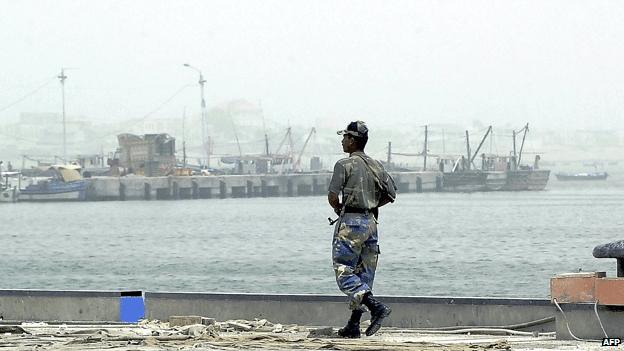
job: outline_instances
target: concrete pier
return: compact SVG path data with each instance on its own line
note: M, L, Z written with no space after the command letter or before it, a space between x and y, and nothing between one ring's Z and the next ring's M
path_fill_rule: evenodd
M296 324L342 326L349 314L345 296L309 295L248 294L157 293L145 292L147 318L165 320L171 315L198 315L209 316L220 320L264 318L270 320L278 320L283 323ZM429 328L453 326L500 326L518 324L555 316L555 310L549 300L530 299L423 297L413 297L383 296L378 298L393 308L393 313L384 324L389 327L410 328ZM551 331L555 330L555 320L526 328L526 330Z
M190 177L175 176L161 177L145 177L137 176L115 177L97 177L89 178L90 183L87 192L87 200L94 201L119 200L165 200L225 198L270 197L310 196L326 195L332 173L314 173L312 174L262 175L194 176ZM399 193L417 192L440 191L442 186L442 175L438 172L396 172L391 174L395 180Z
M0 319L9 320L34 321L55 320L90 321L120 321L120 310L121 292L115 291L61 291L39 290L0 290Z
M198 315L214 318L218 320L263 318L287 324L342 326L348 313L345 296L280 294L254 294L134 292L91 291L4 290L0 290L0 314L4 320L29 321L50 321L54 320L116 322L123 321L124 307L122 301L128 295L144 304L144 318L165 320L174 315ZM384 325L389 327L410 328L423 328L457 326L502 326L528 322L554 316L556 311L549 300L529 299L419 297L380 296L381 300L395 310ZM555 331L555 320L527 327L526 330Z
M11 322L67 321L96 323L133 323L143 319L167 321L169 317L189 315L210 317L220 321L240 319L244 320L265 319L285 324L341 327L348 315L346 298L342 296L298 294L191 293L146 292L136 291L60 291L38 290L0 290L0 325ZM624 321L624 314L621 306L609 306L586 303L562 304L562 313L547 299L395 296L379 296L380 300L389 305L393 310L392 315L384 321L384 327L407 328L422 330L429 328L443 330L473 328L500 328L543 333L556 332L557 339L567 340L577 337L585 339L601 339L606 333L611 337L621 337L621 326Z

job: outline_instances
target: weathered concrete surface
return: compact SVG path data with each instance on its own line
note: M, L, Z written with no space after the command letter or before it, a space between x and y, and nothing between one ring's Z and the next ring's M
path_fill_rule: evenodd
M0 290L0 316L6 320L38 321L47 320L99 321L118 321L120 316L120 292L94 291L55 291L33 290Z
M390 172L398 188L398 192L425 192L440 191L442 184L442 173L438 172L426 171L428 172Z
M593 304L561 304L565 317L547 300L533 299L475 298L427 297L378 297L393 309L393 314L384 322L384 327L419 329L426 328L461 327L503 327L523 331L551 332L556 331L558 339L566 340L574 338L568 331L568 326L576 338L597 340L604 337L600 321L609 337L621 337L621 327L624 323L624 306L597 306L597 316ZM287 324L341 327L348 316L346 299L341 296L309 295L220 294L208 293L155 293L145 292L146 319L166 320L171 316L187 316L192 315L215 318L216 320L253 319L265 319ZM120 320L120 302L123 292L98 291L0 290L0 315L4 320L27 321L63 321L114 322ZM531 326L520 325L541 319L547 320ZM556 316L556 322L547 318Z
M338 326L343 325L348 315L346 299L340 296L306 295L212 294L188 293L155 293L147 292L145 296L146 300L146 318L164 320L172 315L201 315L214 317L220 320L229 319L244 319L263 318L296 324ZM548 300L519 299L467 298L405 297L379 297L382 301L388 304L394 311L384 325L403 328L443 327L463 325L470 326L501 326L527 322L554 316L555 310ZM554 322L548 322L525 330L554 331Z
M314 327L304 326L289 326L285 328L277 328L279 321L263 321L264 326L271 325L267 328L255 328L245 331L230 328L230 321L218 322L214 325L192 325L181 327L172 327L165 323L154 321L144 321L138 324L116 325L99 325L73 324L51 325L43 323L15 325L14 332L0 334L0 347L4 350L93 350L110 349L147 351L152 350L206 350L339 350L435 351L440 350L450 351L523 350L583 350L594 351L604 349L599 343L554 340L552 336L508 335L497 333L497 335L478 333L443 334L407 329L384 328L372 337L364 337L360 339L341 339L334 336L335 328L330 336L313 336Z
M326 195L332 173L307 173L300 174L276 175L272 174L264 175L195 176L191 177L170 176L166 177L145 177L139 176L117 177L96 177L90 178L90 185L87 192L87 199L92 201L103 200L159 200L182 199L215 198L274 197ZM427 172L391 172L398 187L398 192L423 192L440 190L441 185L441 173L429 171Z
M610 337L623 337L624 333L622 326L624 325L624 307L620 306L596 306L592 303L564 303L560 305L565 317L561 312L557 311L556 327L557 339L567 340L574 339L568 330L568 327L575 337L583 339L601 339L605 337L605 332ZM597 307L597 316L595 309ZM601 327L601 322L604 332Z

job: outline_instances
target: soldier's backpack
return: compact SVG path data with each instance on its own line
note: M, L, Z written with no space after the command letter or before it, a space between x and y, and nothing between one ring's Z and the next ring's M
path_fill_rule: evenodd
M380 192L380 203L391 203L395 201L396 197L396 192L397 188L393 178L391 177L389 173L384 170L382 165L377 161L370 162L364 157L358 155L363 161L371 172L375 180L375 182Z

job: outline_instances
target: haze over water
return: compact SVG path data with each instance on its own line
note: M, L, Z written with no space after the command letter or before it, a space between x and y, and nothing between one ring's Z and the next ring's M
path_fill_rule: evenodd
M72 289L227 292L340 294L335 285L330 254L332 230L326 219L331 213L324 197L300 197L209 200L5 204L0 207L3 228L0 240L0 289ZM624 225L624 174L618 172L603 183L558 183L553 174L546 192L451 193L400 194L397 203L382 209L380 229L381 253L375 287L376 294L393 295L548 297L549 278L555 274L579 271L607 271L608 276L615 276L615 260L595 259L591 253L595 245L621 239Z

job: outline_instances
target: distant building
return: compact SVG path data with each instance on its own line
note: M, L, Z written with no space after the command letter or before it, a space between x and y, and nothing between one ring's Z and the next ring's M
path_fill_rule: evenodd
M164 133L158 134L145 134L144 137L126 133L118 135L119 149L119 165L127 170L127 173L133 173L138 175L153 176L161 176L170 174L176 165L175 152L175 139L169 135Z

